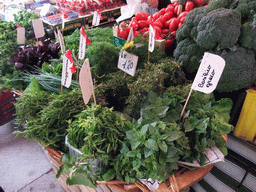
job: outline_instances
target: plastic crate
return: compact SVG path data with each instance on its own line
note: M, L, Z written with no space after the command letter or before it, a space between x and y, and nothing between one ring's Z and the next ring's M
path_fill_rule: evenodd
M234 135L248 141L253 141L254 138L256 133L256 91L252 89L249 89L246 91L247 93L241 112L237 123L235 128Z
M96 174L96 173L104 171L104 169L106 166L106 165L102 159L89 158L85 161L87 161L89 170L91 171L88 171L92 174ZM69 143L68 135L66 135L65 138L65 144L69 149L70 158L71 157L75 157L75 159L79 159L81 157L82 153L82 152L73 146Z

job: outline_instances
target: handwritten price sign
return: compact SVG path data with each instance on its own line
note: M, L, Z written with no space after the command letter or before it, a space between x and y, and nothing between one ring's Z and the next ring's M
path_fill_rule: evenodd
M119 55L118 68L122 70L132 76L134 76L136 71L138 59L138 56L131 54L124 50L121 50Z

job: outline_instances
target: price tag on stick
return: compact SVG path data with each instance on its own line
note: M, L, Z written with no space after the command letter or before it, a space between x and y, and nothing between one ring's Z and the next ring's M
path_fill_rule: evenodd
M218 84L220 78L225 67L225 61L221 56L206 52L205 51L203 58L203 59L200 65L197 73L193 83L188 97L184 106L180 117L182 117L189 99L193 90L199 91L204 93L207 94L212 93L216 88Z
M92 26L98 26L100 22L100 16L98 12L96 11L94 11L93 19L92 24Z
M69 88L71 84L72 76L71 69L70 71L69 67L71 64L70 65L70 60L64 55L63 54L63 59L62 74L62 80L61 84L66 87Z
M67 50L65 54L64 53L63 58L62 75L62 80L61 84L66 87L69 88L71 84L72 78L72 73L73 75L76 71L76 69L73 61L72 54L71 50L69 50L71 49Z
M23 27L18 27L17 30L17 43L20 44L25 44L25 28Z
M85 28L81 27L80 32L80 39L79 50L79 54L78 58L80 59L84 59L86 47L86 44L89 46L91 42L90 41L90 40L86 34L84 29Z
M153 52L154 50L155 36L155 32L152 26L150 24L149 31L149 41L148 50L149 52Z
M205 52L203 58L191 88L194 90L195 90L208 94L214 91L216 88L225 66L225 60L221 57L218 55L213 54L211 53Z
M36 39L43 37L45 34L43 23L41 19L33 19L32 22L35 35Z
M90 68L89 59L85 59L85 60L81 69L79 77L80 87L81 87L84 103L86 104L88 103L90 98L92 94L94 94L93 82ZM95 101L95 96L94 99Z
M138 56L131 54L124 50L121 50L119 55L118 68L131 75L132 76L134 76L136 71L138 59Z

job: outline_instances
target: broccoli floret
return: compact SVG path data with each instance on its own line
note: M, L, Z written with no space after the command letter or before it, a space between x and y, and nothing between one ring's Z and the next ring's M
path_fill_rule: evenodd
M240 0L238 3L237 7L236 8L237 11L240 12L241 16L241 18L243 22L244 23L253 19L253 17L256 13L256 0L242 0L242 1Z
M256 52L256 24L255 26L254 22L246 22L246 23L242 25L240 39L239 37L239 42L241 45L241 46L246 48L255 50Z
M173 55L175 59L182 63L182 68L189 73L191 73L195 72L198 68L200 64L200 60L201 60L206 49L200 47L196 44L194 40L190 38L187 38L178 43L176 48L174 51Z
M213 8L203 7L199 7L190 11L187 15L184 23L177 31L176 38L177 42L179 42L188 37L190 37L194 40L197 36L197 27L201 19L208 13L212 10L213 10Z
M239 12L235 10L231 9L220 8L215 10L214 10L209 13L201 19L197 27L198 34L196 39L196 43L200 46L208 49L219 48L227 48L231 47L237 42L240 35L241 21L241 17Z
M208 4L209 7L213 7L214 9L221 8L234 8L236 6L237 2L237 0L210 0Z
M236 49L233 50L229 49L225 50L221 52L216 50L215 54L217 54L221 56L226 62L226 64L224 70L220 79L217 86L216 91L221 92L231 92L235 90L239 90L244 88L246 89L251 87L254 83L256 79L256 66L255 55L253 51L254 50L249 50L239 46L236 46Z
M233 9L220 8L216 9L212 7L198 7L189 12L184 23L177 31L176 37L177 43L188 37L194 39L198 46L208 49L219 48L225 48L232 47L238 40L240 34L241 22L241 16L239 12Z

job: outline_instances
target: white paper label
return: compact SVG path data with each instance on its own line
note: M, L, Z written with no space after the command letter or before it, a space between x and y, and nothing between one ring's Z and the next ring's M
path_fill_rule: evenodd
M149 33L149 40L148 51L153 52L154 51L154 47L155 39L154 41L155 37L155 32L152 26L150 24L149 30L150 28Z
M69 59L64 55L63 54L63 59L62 74L62 85L68 88L70 87L72 79L72 74L70 69L71 65L71 63Z
M216 147L212 148L206 148L206 152L205 150L204 154L206 158L206 162L201 166L199 161L197 160L193 161L192 163L188 162L186 162L178 161L178 163L188 166L197 167L202 167L219 162L224 161L224 156L220 150Z
M86 45L86 40L84 36L80 33L80 39L79 50L79 54L78 58L80 59L84 59L85 55Z
M205 52L201 63L197 73L194 81L191 88L194 90L195 90L208 94L215 90L223 71L225 67L225 60L221 57L218 55L213 54L211 53Z
M100 17L97 11L94 11L93 19L92 24L92 26L98 26L100 22Z
M60 30L58 30L58 35L60 43L62 54L66 53L65 52L65 48L64 41L62 34Z
M138 59L138 56L131 54L124 50L121 50L119 55L118 68L131 75L132 76L134 76L136 71Z
M84 62L79 75L79 81L82 92L84 102L86 105L89 101L92 94L94 93L93 82L90 68L89 59L86 59Z
M64 14L61 15L62 19L62 29L66 28L65 27L65 23Z
M33 19L32 22L35 35L36 39L37 39L44 36L45 34L43 23L41 19Z
M126 43L128 44L129 43L134 39L133 28L134 27L131 27L129 33Z
M25 28L24 27L20 27L18 28L17 29L17 43L20 44L25 44Z

